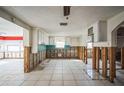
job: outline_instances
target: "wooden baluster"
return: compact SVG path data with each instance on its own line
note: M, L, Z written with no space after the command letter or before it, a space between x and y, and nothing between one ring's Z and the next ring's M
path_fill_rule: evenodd
M107 76L107 49L108 48L104 47L102 49L102 75L105 79Z
M96 69L96 47L93 47L92 51L93 49L92 54L92 69Z
M116 70L115 66L116 68L115 61L115 48L114 47L110 47L109 50L109 62L110 60L109 64L110 62L109 67L110 71L109 69L110 79L111 80L109 81L114 82L114 79L116 75Z
M24 47L24 72L26 73L30 71L30 47Z
M88 56L87 51L87 46L86 49L86 63L87 65L87 60Z
M121 49L121 68L124 69L124 47L122 48Z
M83 55L82 59L84 63L84 47L82 47L82 57Z
M100 54L100 48L98 46L96 49L96 71L99 72L99 66Z

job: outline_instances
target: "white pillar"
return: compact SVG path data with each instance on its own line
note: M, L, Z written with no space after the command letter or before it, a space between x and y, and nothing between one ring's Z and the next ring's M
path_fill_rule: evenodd
M28 47L31 46L31 37L32 31L26 30L28 29L23 29L23 45Z
M32 53L38 53L38 47L39 37L38 32L39 34L39 28L33 28L32 33Z

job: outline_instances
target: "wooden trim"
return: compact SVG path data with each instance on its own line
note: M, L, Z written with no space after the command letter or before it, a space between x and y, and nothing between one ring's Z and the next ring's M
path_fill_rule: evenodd
M77 47L78 49L78 55L79 59L83 60L82 59L82 47Z
M30 54L31 50L30 52L31 48L29 47L24 47L24 72L27 73L30 71Z
M109 66L110 70L109 71L110 77L110 81L113 82L114 82L114 79L116 75L116 71L115 64L115 48L114 47L110 47L109 50L109 64L110 62Z
M82 59L84 63L85 57L85 48L83 46L82 51Z
M92 69L96 69L96 47L93 47L92 51L93 49L92 54Z
M87 65L87 47L84 47L84 61Z
M96 71L99 72L99 66L100 54L100 48L98 46L96 49Z
M124 47L122 48L121 49L121 68L124 69Z
M105 79L107 76L107 49L108 48L104 47L102 49L102 75Z
M34 69L37 65L37 55L36 54L38 53L33 53L34 61L33 60L34 65Z

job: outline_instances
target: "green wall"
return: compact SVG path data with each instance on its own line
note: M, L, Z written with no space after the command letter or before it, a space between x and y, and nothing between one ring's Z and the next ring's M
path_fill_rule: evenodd
M39 45L38 46L38 51L45 51L46 49L46 45L42 44L41 44Z

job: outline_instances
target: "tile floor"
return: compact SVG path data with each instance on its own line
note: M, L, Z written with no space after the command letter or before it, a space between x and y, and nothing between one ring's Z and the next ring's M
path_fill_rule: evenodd
M53 59L49 61L45 61L45 62L38 65L36 69L29 73L23 73L23 60L21 59L7 59L3 60L0 60L0 85L3 86L105 86L124 85L124 75L124 71L118 71L117 74L119 76L123 76L120 78L122 82L118 81L120 80L115 80L115 83L111 83L107 80L102 80L104 79L98 80L92 80L90 76L86 73L86 70L88 70L88 67L80 60L62 59ZM91 60L87 61L90 62L90 61Z

